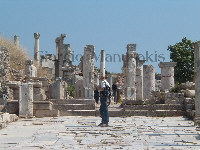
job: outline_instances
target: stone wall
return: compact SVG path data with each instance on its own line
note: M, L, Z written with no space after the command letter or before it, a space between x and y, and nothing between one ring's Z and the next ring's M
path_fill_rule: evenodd
M43 68L50 74L51 74L51 76L54 80L55 76L55 66L56 56L52 54L47 54L45 55L41 55L40 64L42 67Z

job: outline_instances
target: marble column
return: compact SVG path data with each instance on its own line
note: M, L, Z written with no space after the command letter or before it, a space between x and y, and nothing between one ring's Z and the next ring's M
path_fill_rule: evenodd
M143 98L145 99L149 99L151 96L153 91L155 91L155 68L151 65L144 65L143 68Z
M98 87L99 85L99 74L98 71L95 75L94 73L94 82Z
M35 42L34 49L34 62L38 67L39 65L39 42L40 34L38 33L34 33Z
M20 85L19 98L19 116L22 117L33 117L33 84L29 83L22 83L22 85Z
M200 126L200 41L196 42L194 44L194 58L195 74L195 124L199 126Z
M176 66L176 62L160 62L159 66L161 69L161 90L166 91L164 90L169 90L174 87L174 67Z
M112 89L113 79L112 74L111 76L110 74L107 78L107 80L111 87Z
M56 58L58 62L58 65L56 71L57 71L56 73L56 77L63 77L63 73L62 68L64 64L64 59L65 47L66 47L64 43L64 39L66 36L66 34L61 34L60 37L56 38L55 43L56 41Z
M136 89L135 85L136 81L136 44L128 44L127 47L126 60L125 58L126 62L126 66L125 70L126 76L125 95L125 98L128 100L136 100Z
M92 45L86 45L85 49L84 47L83 65L83 83L84 95L85 99L94 99L94 53L95 55L94 46Z
M100 68L101 76L102 74L105 78L105 51L103 50L101 50L101 57Z
M19 47L19 36L15 35L14 38L14 44L18 49Z
M143 65L145 61L146 60L139 60L138 58L137 62L136 75L136 100L143 100Z

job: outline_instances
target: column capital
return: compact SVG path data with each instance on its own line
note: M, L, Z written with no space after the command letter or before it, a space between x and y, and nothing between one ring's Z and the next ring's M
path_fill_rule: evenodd
M175 67L177 63L175 62L161 62L157 65L161 68L170 67Z
M34 33L34 37L35 39L39 39L40 35L39 33Z
M14 38L18 38L19 36L18 35L14 35Z
M61 36L60 37L64 39L66 36L66 34L61 34Z
M127 44L127 51L136 51L136 44Z

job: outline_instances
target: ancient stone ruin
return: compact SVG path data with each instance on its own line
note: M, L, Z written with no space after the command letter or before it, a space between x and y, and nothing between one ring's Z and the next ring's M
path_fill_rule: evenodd
M110 111L110 116L130 116L134 115L155 116L174 116L185 115L191 118L195 118L197 123L199 123L200 108L199 107L199 91L200 87L198 87L199 73L199 42L195 42L195 73L196 79L195 83L189 82L180 85L180 93L171 92L174 86L174 67L176 66L176 62L160 62L159 66L161 69L161 78L157 79L155 76L155 68L151 65L144 65L145 60L140 60L139 55L136 50L136 44L128 44L122 58L123 58L123 62L122 73L110 73L106 71L105 50L101 50L100 68L94 66L95 55L95 45L87 45L84 47L83 54L78 65L74 65L72 62L72 49L70 44L64 44L64 38L66 38L66 34L62 34L55 39L55 49L56 55L52 54L38 55L40 54L39 43L40 33L34 33L35 42L34 51L34 61L29 59L24 62L25 66L24 70L14 74L12 80L8 80L9 75L11 68L9 68L9 54L6 47L0 47L0 77L1 81L0 100L1 110L8 113L16 114L20 117L30 118L33 117L41 117L65 115L99 115L98 109L99 105L95 104L94 97L94 91L99 89L100 77L105 75L111 86L119 76L122 81L120 92L121 94L121 104L111 104L115 108ZM39 66L49 74L50 74L50 78L38 76L38 70ZM15 35L14 38L14 45L19 48L19 36ZM22 71L24 75L20 74Z

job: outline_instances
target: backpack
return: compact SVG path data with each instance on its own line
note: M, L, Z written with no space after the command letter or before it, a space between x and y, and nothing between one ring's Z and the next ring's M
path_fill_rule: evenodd
M111 90L109 86L107 85L105 81L104 80L105 86L103 93L103 96L109 98L111 97Z
M112 89L113 91L117 90L117 85L115 84L112 85Z

